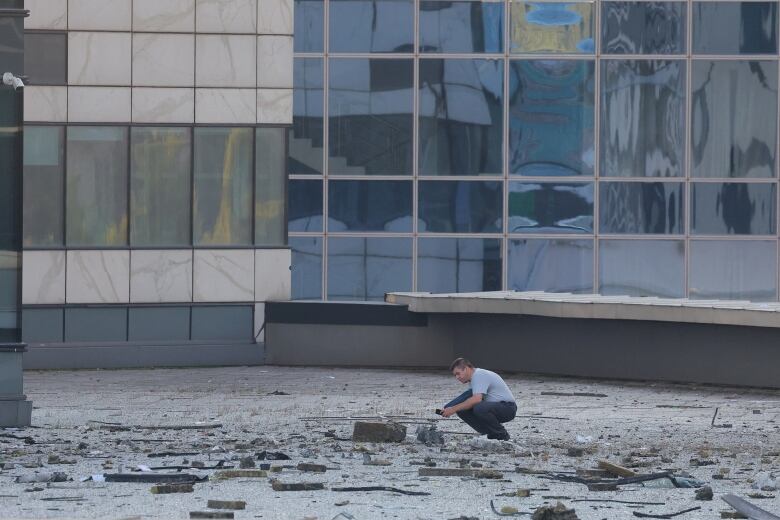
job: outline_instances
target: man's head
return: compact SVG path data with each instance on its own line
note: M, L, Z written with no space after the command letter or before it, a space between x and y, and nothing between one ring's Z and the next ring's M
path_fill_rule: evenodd
M464 358L457 358L450 364L450 370L459 382L463 383L467 383L471 380L474 370L473 364L468 360Z

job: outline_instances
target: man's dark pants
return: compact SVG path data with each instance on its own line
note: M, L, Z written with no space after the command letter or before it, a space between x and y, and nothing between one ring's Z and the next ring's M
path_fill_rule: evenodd
M501 423L508 422L515 418L517 407L516 403L504 401L498 402L492 402L482 401L470 409L457 412L458 416L471 427L481 434L491 434L491 436L503 436L507 434L506 430Z

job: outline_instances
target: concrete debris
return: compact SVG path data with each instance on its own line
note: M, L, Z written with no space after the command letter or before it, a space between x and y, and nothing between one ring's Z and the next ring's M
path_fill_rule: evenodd
M187 483L183 484L164 484L152 486L150 490L152 494L162 494L185 493L190 493L194 491L193 484Z
M416 431L417 440L427 446L444 445L444 438L441 432L437 431L436 426L419 425Z
M221 480L239 478L263 478L267 476L267 471L255 469L235 469L233 470L223 470L215 472L212 478L215 480Z
M569 509L559 501L555 506L545 506L537 508L532 515L532 520L579 520L579 518L576 514L574 509Z
M695 491L695 499L702 501L711 501L713 498L713 489L709 486L703 486Z
M355 442L367 442L382 443L401 442L405 441L407 428L401 424L393 422L389 422L381 423L357 421L354 425L352 440Z
M502 479L503 475L501 472L489 469L450 468L436 468L422 467L418 469L418 475L422 477L467 477L485 479Z
M599 470L600 469L607 471L617 476L624 477L631 477L636 476L636 472L632 470L616 464L610 462L606 460L600 460L598 463Z
M24 475L16 477L15 482L20 483L39 483L62 482L68 481L69 477L63 472L55 472L51 473L38 473L30 475Z
M424 492L419 492L404 490L398 488L385 486L361 486L359 487L347 487L331 488L331 491L338 492L348 492L371 491L387 491L404 495L419 496L428 496L432 493Z
M305 472L311 472L324 473L327 469L325 465L318 464L304 463L299 463L297 466L297 470Z
M721 511L720 514L720 518L725 519L748 519L749 517L739 512L735 511Z
M572 457L582 457L584 454L584 450L583 448L575 447L569 447L567 451L567 456Z
M211 509L221 509L240 510L244 510L246 507L246 501L235 501L213 500L208 500L207 507Z
M194 511L189 513L189 519L234 519L234 512L221 512L199 511Z
M290 457L286 454L282 452L273 452L264 450L256 454L256 458L259 460L290 460Z
M778 487L778 483L773 474L769 473L758 473L754 478L754 482L752 488L757 490L769 492L773 491L777 491Z
M143 472L139 473L130 473L100 474L91 476L92 481L119 483L194 483L208 480L208 476L200 476L184 473L164 473Z
M273 491L299 491L322 490L324 489L324 483L283 483L276 480L272 480L271 482Z
M250 456L246 457L244 457L239 460L239 468L244 469L254 468L255 467L255 463L254 459Z

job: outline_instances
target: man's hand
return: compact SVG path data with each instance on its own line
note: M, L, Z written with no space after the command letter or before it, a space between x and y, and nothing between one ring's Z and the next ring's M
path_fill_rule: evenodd
M448 407L450 408L444 408L442 411L442 417L447 418L455 414L456 413L453 407Z

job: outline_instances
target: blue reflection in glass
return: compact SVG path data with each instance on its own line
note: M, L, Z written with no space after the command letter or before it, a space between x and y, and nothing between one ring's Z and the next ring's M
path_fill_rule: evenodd
M294 5L294 52L323 52L324 46L324 0L295 0Z
M594 151L594 65L593 61L555 60L519 60L510 62L509 150L511 174L542 176L556 176L593 175Z
M518 291L534 291L588 293L593 293L593 240L531 239L514 239L508 241L507 249L508 261L508 289Z
M288 237L292 255L291 272L291 295L293 300L310 299L322 299L322 281L323 237Z
M609 1L602 3L602 38L603 52L611 54L679 54L684 52L686 47L686 3L680 2Z
M496 291L501 289L501 244L499 239L441 238L419 238L418 243L418 260L417 291L438 293Z
M600 193L600 229L601 233L650 234L683 234L683 183L641 182L602 182L599 187Z
M410 291L412 287L412 238L377 238L329 237L328 242L328 300L383 300L385 293Z
M329 9L329 42L330 52L349 52L364 53L399 52L412 53L414 48L413 24L414 18L414 3L410 0L330 0Z
M408 181L339 181L331 180L328 186L328 232L352 231L412 232L412 183Z
M777 2L693 2L693 52L700 54L777 54Z
M483 233L500 232L502 227L502 182L462 181L418 181L419 206L419 231L454 233L454 232L471 233Z
M773 235L776 229L775 184L717 183L692 183L691 232L695 234Z
M289 132L288 153L288 173L293 174L307 174L320 175L323 171L323 148L324 144L323 129L324 77L323 58L294 58L293 125Z
M420 61L419 175L500 175L502 171L503 101L503 62L496 60L474 59L426 59Z
M323 230L323 189L321 180L299 180L289 180L288 189L288 231L295 232L318 232Z
M599 294L608 295L651 296L681 298L684 294L684 240L601 240L599 246Z
M419 22L420 32L420 52L435 53L503 53L504 4L497 2L422 0L420 4Z
M744 299L752 301L771 301L776 299L777 260L777 245L775 241L731 240L727 241L715 240L693 240L690 244L689 297L693 299Z
M508 203L509 233L593 233L593 210L594 191L593 184L531 183L512 182L509 186Z

